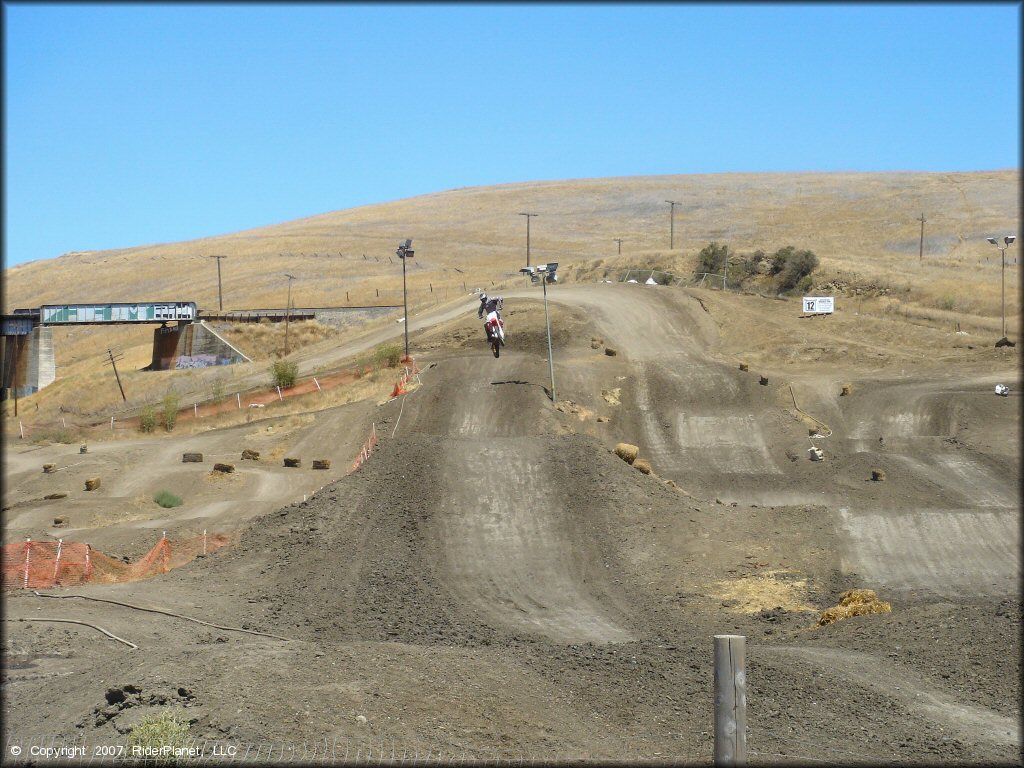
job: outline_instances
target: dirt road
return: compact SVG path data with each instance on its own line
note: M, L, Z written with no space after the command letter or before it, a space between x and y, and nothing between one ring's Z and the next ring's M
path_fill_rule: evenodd
M748 746L752 762L1012 762L1020 756L1019 401L994 397L989 383L997 374L1019 391L1014 369L961 371L920 360L904 365L905 376L847 359L842 376L855 379L851 395L841 396L830 373L780 362L742 372L725 343L730 327L715 303L737 299L645 286L561 286L550 291L557 403L551 403L543 308L534 290L506 294L509 345L498 360L491 357L469 308L415 334L423 384L405 397L296 425L292 440L343 451L374 421L382 441L369 461L306 500L258 513L235 546L154 580L71 590L291 638L284 641L111 605L14 593L6 597L6 617L60 616L92 621L140 646L133 651L81 626L8 623L4 713L10 737L111 742L155 706L184 705L196 737L234 743L322 750L315 757L368 757L661 760L710 762L712 740L711 637L722 632L748 636ZM816 627L817 615L851 587L875 588L893 611ZM610 452L617 441L636 443L655 471L645 476ZM30 461L21 455L4 471L27 497L33 495ZM246 487L230 504L272 504L278 496ZM823 348L837 343L826 325L806 331ZM165 443L148 454L170 463L182 445ZM111 483L125 497L141 489L130 476ZM808 460L810 440L824 449L824 462ZM210 451L240 440L210 435ZM821 438L809 438L808 413L816 422Z

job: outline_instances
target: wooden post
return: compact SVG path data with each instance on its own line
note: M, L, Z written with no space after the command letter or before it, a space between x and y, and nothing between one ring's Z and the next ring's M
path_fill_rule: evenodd
M240 394L241 393L236 393L236 397L238 405L238 409L241 409Z
M318 391L322 391L321 387L318 382L316 378L317 377L313 377L314 383L316 384Z
M714 765L733 766L746 764L746 714L745 637L734 635L714 635Z

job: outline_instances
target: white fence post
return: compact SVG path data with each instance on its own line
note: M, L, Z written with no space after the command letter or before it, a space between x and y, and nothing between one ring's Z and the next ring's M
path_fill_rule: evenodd
M277 388L277 392L279 396L279 400L283 401L283 397L282 395L280 386L278 384Z
M238 409L241 409L240 394L241 393L236 393L236 397L238 405Z
M316 378L317 377L313 377L314 383L316 384L318 391L322 391L320 386Z
M111 430L114 431L114 425L115 419L112 415L111 420Z
M26 541L25 561L24 570L25 568L24 577L24 588L28 590L29 582L30 554L31 542L31 538L27 536Z
M62 552L62 538L58 540L58 546L56 556L54 572L54 583L56 584L58 578L60 561Z
M714 766L734 766L746 764L746 716L745 637L734 635L714 635Z

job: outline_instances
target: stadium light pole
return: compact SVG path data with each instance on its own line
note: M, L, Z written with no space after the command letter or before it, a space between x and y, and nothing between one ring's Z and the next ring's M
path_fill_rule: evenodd
M284 276L288 279L288 289L285 314L286 316L286 331L285 348L284 353L286 357L289 353L289 341L290 319L290 298L292 281L297 278L292 275L284 272Z
M665 202L670 204L670 250L674 249L674 208L679 202L666 200Z
M540 281L543 287L543 299L544 303L549 357L549 369L551 388L551 401L557 403L553 367L553 357L548 302L546 292L546 284L557 282L557 274L558 262L532 267L528 266L520 269L519 271L530 277L532 283Z
M518 215L525 216L527 223L527 241L526 264L528 268L530 265L530 218L537 216L539 214L533 213L520 212Z
M1008 247L1015 242L1015 236L1009 235L1003 238L1004 246L1000 247L996 238L988 237L987 241L999 249L1001 253L1001 282L1002 304L1002 338L1006 338L1005 303L1005 253Z
M405 349L405 359L407 362L409 358L408 323L408 312L406 282L406 259L414 257L414 252L411 248L412 239L406 239L398 248L396 253L402 262L403 278L404 331Z

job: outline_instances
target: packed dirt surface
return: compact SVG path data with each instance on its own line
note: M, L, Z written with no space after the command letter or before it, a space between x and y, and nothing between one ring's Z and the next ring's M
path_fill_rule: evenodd
M613 760L711 763L713 743L713 635L747 637L747 746L750 763L1016 763L1020 761L1020 377L1018 351L888 319L840 313L800 319L793 304L752 296L644 285L559 285L549 289L555 396L548 364L545 308L536 289L506 294L507 346L493 358L471 305L418 319L411 341L421 372L407 394L187 437L110 442L79 456L75 446L5 447L4 542L62 536L133 558L151 547L159 530L185 537L205 528L238 533L235 544L161 576L139 582L8 592L4 603L4 749L70 744L121 745L141 718L172 705L183 707L198 743L232 746L245 761ZM819 615L851 588L873 589L893 610L817 626ZM58 481L74 486L103 473L102 500L68 497L73 529L52 529L53 503L39 501ZM181 464L182 451L236 457L246 447L269 457L214 482L206 465ZM195 503L158 513L133 500L173 482L187 486ZM135 650L85 626L19 619L69 619L91 623L138 646ZM372 428L380 443L356 472L348 470ZM634 467L613 453L620 441L640 447ZM55 475L41 475L40 464L55 460L69 466ZM330 473L306 469L313 458L331 458ZM282 468L280 457L299 455L302 468ZM1009 398L993 394L998 382L1010 386Z

